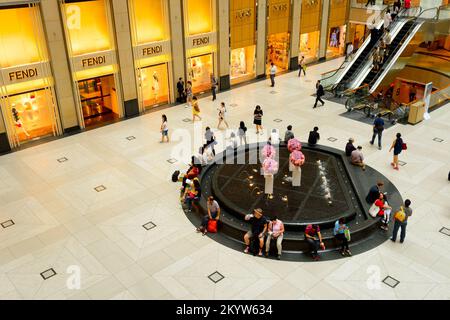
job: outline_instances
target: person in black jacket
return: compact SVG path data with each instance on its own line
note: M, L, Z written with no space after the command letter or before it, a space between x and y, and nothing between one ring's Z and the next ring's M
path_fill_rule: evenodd
M323 103L322 104L323 107L325 103L324 102L321 98L325 93L324 94L324 89L320 81L321 80L318 80L316 86L316 100L313 108L315 108L317 107L317 103L319 102Z
M369 192L366 197L366 202L369 204L373 204L380 196L381 191L382 193L382 189L384 185L385 184L381 181L377 182L377 185L373 186L369 191Z
M179 81L177 83L178 99L180 103L183 103L184 101L184 82L182 78L179 78Z

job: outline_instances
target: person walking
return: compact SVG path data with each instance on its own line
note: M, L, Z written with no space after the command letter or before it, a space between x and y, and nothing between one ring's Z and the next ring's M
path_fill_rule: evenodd
M347 225L345 224L345 220L346 219L342 218L337 221L336 221L333 232L334 233L334 237L341 243L341 248L340 252L342 256L347 256L345 255L351 256L351 253L349 249L349 241L347 237L346 233L349 234L349 229Z
M346 61L349 61L350 60L354 50L354 47L352 42L350 42L347 47L346 54Z
M190 106L192 104L193 96L192 86L192 82L190 81L188 81L186 85L185 93L187 102Z
M270 73L271 87L274 87L275 85L275 77L277 72L277 68L272 61L270 69Z
M181 78L180 77L178 82L177 82L178 100L181 103L183 103L185 98L184 95L184 90L185 92L184 85L185 85L183 79Z
M283 222L276 217L275 217L273 218L272 218L268 225L268 228L266 244L266 251L265 256L268 257L269 255L271 241L274 240L276 241L277 251L277 259L281 261L282 251L282 244L284 232L285 230Z
M395 170L399 171L399 164L398 166L399 161L398 157L403 152L401 151L406 150L406 144L404 144L402 137L400 133L397 133L396 138L393 142L389 152L394 152L393 155L393 161L391 164Z
M169 143L169 132L167 116L166 115L162 115L162 122L161 126L160 131L162 135L161 143L164 143L165 138L167 139L167 143Z
M303 72L304 76L306 76L306 70L305 57L303 56L302 55L300 60L299 61L299 65L298 63L299 68L299 72L298 77L300 77L302 72Z
M217 128L220 129L220 125L224 122L228 130L229 126L226 120L226 111L227 113L226 107L224 102L222 102L218 110L219 112L218 116L219 120Z
M404 206L401 206L399 210L394 216L394 224L393 235L391 239L395 244L397 237L397 235L400 228L401 230L400 239L400 243L403 243L405 239L406 235L406 230L407 224L409 217L411 217L413 212L411 208L410 209L411 202L408 198L404 203Z
M247 135L246 137L247 127L245 125L244 121L241 121L240 124L238 131L238 135L240 139L240 145L242 146L244 141L244 145L247 145Z
M192 113L193 117L192 122L195 122L196 117L197 118L201 121L202 119L200 115L201 113L200 107L199 106L197 97L193 97L192 100Z
M208 147L210 147L214 156L215 156L215 152L214 145L216 144L215 137L214 133L213 132L210 128L211 127L206 127L205 134L205 139L206 141L205 148Z
M320 98L325 95L324 89L322 85L320 80L318 80L316 86L316 100L313 108L316 108L319 101L320 103L321 101L322 106L326 105L325 104L325 102Z
M218 83L216 78L212 73L211 78L211 87L213 99L211 100L214 101L217 99L217 92L216 94Z
M263 134L263 130L262 123L263 112L260 106L258 105L257 105L254 112L254 124L256 127L256 134L259 134L261 131L261 134Z
M370 142L371 145L374 145L375 139L378 135L378 146L380 151L382 148L382 136L384 129L385 123L383 119L381 114L378 114L377 117L374 122L373 127L373 136L371 141Z

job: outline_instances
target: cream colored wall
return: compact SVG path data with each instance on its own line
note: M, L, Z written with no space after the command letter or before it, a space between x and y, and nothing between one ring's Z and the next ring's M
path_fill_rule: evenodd
M266 10L267 4L267 0L258 0L258 19L257 24L258 28L257 37L257 45L256 72L257 76L265 75L266 71L266 30L267 14Z
M130 25L127 2L122 0L112 0L112 7L116 36L116 41L118 60L120 69L120 78L122 85L122 92L124 101L127 101L137 99L137 89L136 78L132 48Z
M229 30L229 11L230 5L229 0L217 0L218 8L218 45L219 73L219 77L225 76L229 75L230 71L230 61Z
M290 56L291 58L296 57L298 57L299 53L300 41L300 31L301 5L301 0L293 0L292 11L293 9L292 17L293 21L292 22L291 43L291 52Z
M186 82L185 70L185 66L186 62L184 54L183 39L184 35L183 28L183 17L181 4L181 0L169 0L170 24L171 35L172 57L172 74L175 84L176 84L181 76ZM172 86L172 97L177 97L176 89L176 85Z
M48 41L48 50L50 57L55 85L55 89L57 97L57 105L60 111L62 125L64 129L71 128L79 125L79 121L77 116L76 105L72 88L72 78L69 70L68 57L65 44L63 26L61 20L59 2L54 0L41 0L41 13L44 27Z
M327 46L328 38L328 24L329 16L330 0L323 0L322 16L321 27L320 37L319 54L319 58L324 58L326 55Z

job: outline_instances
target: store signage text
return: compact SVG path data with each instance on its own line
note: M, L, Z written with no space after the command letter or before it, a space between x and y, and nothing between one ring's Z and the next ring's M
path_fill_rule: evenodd
M242 10L238 10L235 15L236 19L240 19L240 20L251 17L252 15L252 9L244 9Z
M9 74L8 74L10 82L14 82L18 80L24 80L28 79L37 78L38 76L38 69L36 68L30 68L32 69L18 70L13 72L9 72Z
M275 12L284 12L288 10L288 5L286 4L277 4L272 6L272 10Z
M147 47L143 48L142 51L142 55L145 56L149 56L161 54L163 53L163 46L161 45L155 45L157 46Z
M105 64L106 62L106 56L97 56L99 57L94 57L83 59L81 60L83 68L96 66Z
M194 47L198 47L208 45L210 43L210 39L209 36L204 36L206 37L196 38L192 39L192 46Z

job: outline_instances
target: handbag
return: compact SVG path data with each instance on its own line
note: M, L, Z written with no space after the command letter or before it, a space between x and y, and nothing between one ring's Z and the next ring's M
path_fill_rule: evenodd
M375 205L375 203L373 204L372 205L369 210L369 214L374 218L377 217L378 213L379 213L380 209L379 207Z
M407 149L407 145L408 144L404 143L402 145L402 150L407 150L408 148Z
M348 240L346 241L351 241L351 234L349 229L347 227L344 232L345 238Z
M208 232L211 233L217 233L217 220L210 219L208 222L207 229Z

